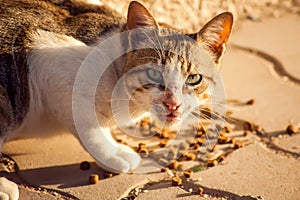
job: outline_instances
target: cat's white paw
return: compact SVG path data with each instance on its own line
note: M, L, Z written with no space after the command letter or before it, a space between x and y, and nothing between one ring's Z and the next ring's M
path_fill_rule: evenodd
M0 177L0 199L6 200L18 200L19 198L19 192L17 184L14 183L10 181L3 177Z
M131 170L136 169L139 164L141 160L140 156L129 147L121 144L118 144L118 148L116 152L113 154L111 154L104 159L106 160L99 160L97 161L99 166L108 171L115 173L129 172Z
M121 157L128 162L129 166L130 166L130 170L137 168L141 160L141 157L129 147L125 145L121 144L118 144L118 150L117 155Z

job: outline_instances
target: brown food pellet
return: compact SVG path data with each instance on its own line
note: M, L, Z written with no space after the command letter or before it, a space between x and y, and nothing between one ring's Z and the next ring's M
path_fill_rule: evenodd
M296 125L292 124L289 124L286 129L286 132L291 135L292 134L294 134L298 132L298 127L297 129Z
M226 144L231 142L231 139L228 137L223 135L219 135L218 139L218 143L221 144Z
M168 135L169 140L170 139L173 139L177 137L177 133L175 132L170 132Z
M111 173L105 173L103 174L105 178L109 178L113 177L113 174Z
M254 126L253 123L249 122L244 122L244 130L247 131L245 130L253 131L254 130Z
M140 122L140 126L142 127L146 127L150 125L150 121L151 122L149 117L147 117L143 118Z
M99 180L99 176L96 174L91 174L89 177L89 183L92 184L97 184Z
M196 140L199 145L200 145L204 144L204 140L205 142L204 138L197 138Z
M159 146L162 147L163 147L167 146L168 142L168 140L167 139L163 139L161 140L160 141Z
M262 133L263 129L261 126L257 125L254 126L254 131L256 131L258 133Z
M176 169L180 166L179 165L178 161L175 160L171 162L168 167L171 169Z
M184 171L184 176L187 178L191 178L193 175L193 171L191 170L188 170Z
M222 162L226 157L225 155L220 155L217 159L218 162Z
M234 144L233 148L236 149L240 148L244 146L244 143L241 141L235 141Z
M203 195L204 191L205 190L201 187L198 188L198 193L199 195Z
M149 152L146 148L142 148L138 150L138 154L139 153L141 157L146 158L144 157L148 157L149 153Z
M161 168L161 172L166 172L170 169L167 167L163 167L165 168Z
M85 161L84 161L80 163L80 169L83 170L89 170L91 167L89 162Z
M139 149L146 148L146 143L142 142L138 144Z
M233 112L231 111L227 111L226 114L226 116L229 116L233 114Z
M207 162L207 166L210 167L216 166L218 163L218 161L216 160L208 160Z
M122 143L122 139L116 139L117 144L118 143Z
M188 160L195 160L196 158L197 157L195 153L187 153L183 156Z
M161 136L161 138L168 139L169 139L169 135L167 131L162 131Z
M247 130L244 132L244 136L249 136L251 133L251 131Z
M251 105L255 104L255 99L251 99L246 102L247 105Z
M193 144L189 147L192 147L190 148L196 150L200 148L202 146L197 143L194 144Z
M176 176L172 178L172 185L174 186L178 186L182 184L182 179L179 177Z

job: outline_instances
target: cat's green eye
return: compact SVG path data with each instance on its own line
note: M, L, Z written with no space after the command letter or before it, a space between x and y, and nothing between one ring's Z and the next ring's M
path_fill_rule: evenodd
M202 75L200 74L191 74L193 75L189 75L186 81L186 85L187 84L192 86L200 84L202 80Z
M163 78L161 72L158 71L154 69L149 68L149 70L148 68L146 72L148 77L148 78L155 82L160 83L164 82L163 81Z

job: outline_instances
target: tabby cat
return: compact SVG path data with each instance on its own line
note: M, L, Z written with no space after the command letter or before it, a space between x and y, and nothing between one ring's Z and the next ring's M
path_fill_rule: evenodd
M15 139L68 131L77 137L83 146L103 169L117 173L130 171L136 168L140 162L140 156L129 147L118 143L114 140L109 129L116 124L128 121L128 114L123 116L121 107L112 111L112 99L116 85L120 85L118 92L128 95L129 103L128 110L131 118L137 118L144 113L150 111L152 118L157 121L160 127L177 127L195 109L202 105L210 96L210 83L215 84L213 69L202 72L202 68L218 67L231 31L233 20L232 14L227 12L218 15L205 25L199 32L190 34L162 23L158 23L144 6L135 1L131 2L128 9L127 20L115 11L95 0L88 2L76 0L0 0L0 147L4 142ZM107 69L101 69L103 61L96 57L92 62L93 70L85 80L77 81L76 77L82 64L96 46L106 39L126 31L126 38L119 39L118 44L110 47L106 52L126 52L111 63ZM8 196L12 199L18 199L18 194L8 181L1 178L0 195ZM104 72L95 90L94 96L89 96L89 80L96 76L98 70ZM86 106L91 104L95 111L96 120L86 112ZM83 89L75 91L73 86L76 82L83 85ZM202 47L204 51L193 51L194 44ZM202 64L189 62L191 57L196 58ZM74 103L74 95L81 103ZM77 122L84 126L79 128ZM124 82L118 81L124 77ZM173 52L180 52L180 56ZM143 31L133 32L138 29Z

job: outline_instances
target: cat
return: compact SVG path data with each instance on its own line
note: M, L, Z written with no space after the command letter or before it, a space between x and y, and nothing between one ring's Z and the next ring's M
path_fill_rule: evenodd
M231 13L225 12L218 15L211 20L198 32L190 34L163 23L158 23L147 9L138 2L134 1L129 4L127 19L112 9L95 0L90 1L74 0L16 0L10 1L0 0L0 120L0 147L9 140L27 137L32 137L68 131L72 133L103 169L116 173L127 172L136 168L141 160L140 156L127 146L116 142L110 132L110 128L115 125L123 125L130 121L129 117L137 118L150 110L152 118L157 121L160 127L178 127L192 111L200 106L209 98L210 81L214 86L215 82L213 74L200 74L202 66L219 68L232 28L233 18ZM100 67L104 61L93 55L93 49L115 35L119 38L112 42L117 45L111 45L111 49L101 49L102 53L127 52L113 61L108 68L104 70ZM8 195L10 199L18 199L18 193L10 192L11 188L6 180L1 179L0 195ZM92 57L91 66L91 71L88 71L84 80L77 77L83 63L87 57ZM92 88L90 80L95 79L100 70L102 74L100 82L95 87L95 94L90 96ZM124 107L121 96L126 96L130 105L126 108L130 115L122 114ZM201 46L205 52L199 51L192 55L193 45ZM199 60L203 66L189 62L188 57L193 57ZM125 36L121 42L118 34L126 32ZM88 113L89 108L96 110L93 114ZM74 91L76 84L83 87ZM174 54L177 48L182 56ZM114 100L117 109L111 108ZM114 95L118 96L112 101Z

